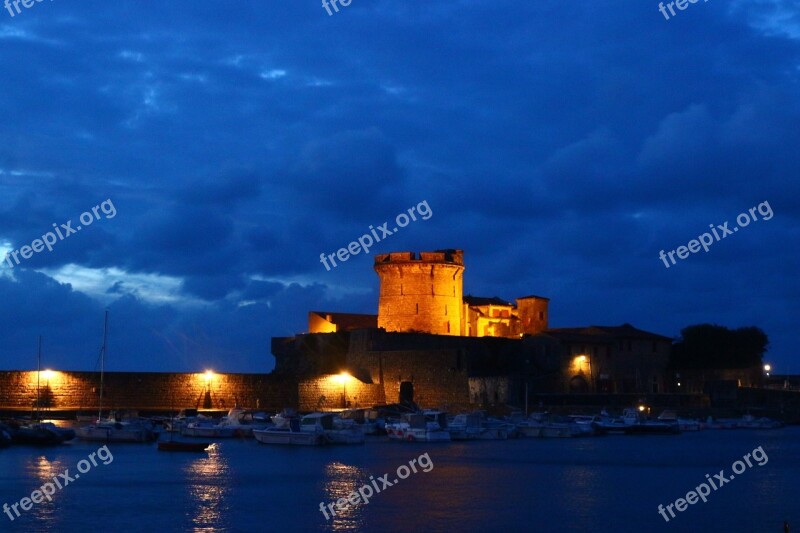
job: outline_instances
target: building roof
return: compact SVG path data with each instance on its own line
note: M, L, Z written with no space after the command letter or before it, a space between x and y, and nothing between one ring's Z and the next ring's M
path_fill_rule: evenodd
M545 300L549 301L550 299L546 297L535 295L527 295L529 296L525 296L516 298L517 300L530 299L538 299Z
M569 328L551 328L545 332L557 335L600 336L619 338L631 338L651 340L672 341L672 338L638 329L630 324L626 323L620 326L593 326Z
M464 302L471 306L484 306L489 305L506 306L512 306L513 308L514 304L501 299L495 296L490 298L486 297L479 297L467 295L462 298Z
M339 329L347 331L356 329L373 328L377 328L378 319L377 315L346 313L329 312L321 311L311 311L326 320L339 326Z

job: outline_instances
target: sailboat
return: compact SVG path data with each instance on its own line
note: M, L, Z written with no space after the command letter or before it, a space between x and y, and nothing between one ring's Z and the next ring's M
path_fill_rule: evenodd
M31 423L26 425L19 425L15 424L10 427L10 432L11 440L17 444L40 445L54 445L63 443L74 438L75 434L74 430L67 428L61 428L50 422L42 422L40 396L41 398L39 377L41 372L41 363L42 337L39 335L38 344L37 369L37 395L35 412L31 418Z
M150 442L156 440L157 434L143 424L138 422L119 421L114 419L102 419L102 406L104 387L104 365L107 348L108 320L108 311L105 312L103 342L100 355L100 394L97 421L93 424L78 428L77 437L82 440L110 442Z
M157 443L157 448L159 451L182 452L202 452L211 446L211 442L190 442L178 440L173 440L174 431L169 431L169 440L159 440ZM174 426L174 417L171 415L174 411L174 401L171 399L170 422L170 427Z

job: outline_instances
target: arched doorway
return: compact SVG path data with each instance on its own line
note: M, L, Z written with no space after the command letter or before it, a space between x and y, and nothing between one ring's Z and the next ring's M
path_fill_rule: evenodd
M589 393L589 385L586 379L582 375L578 375L571 378L569 383L570 393Z

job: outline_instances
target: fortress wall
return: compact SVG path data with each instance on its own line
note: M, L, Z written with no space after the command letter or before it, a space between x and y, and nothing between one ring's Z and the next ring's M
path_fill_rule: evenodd
M296 381L266 374L215 374L208 380L206 374L184 373L161 373L107 372L105 375L103 409L130 409L163 411L192 407L204 407L208 391L212 409L228 409L237 404L247 408L258 408L268 411L278 411L286 406L296 406L298 399ZM43 371L40 377L40 405L51 410L75 410L92 411L98 407L100 385L99 372L53 372L48 380ZM36 371L6 371L0 373L0 409L7 410L29 411L36 404Z
M355 378L332 374L301 382L298 387L299 391L299 410L306 411L332 410L333 409L370 407L386 403L382 385L364 383Z

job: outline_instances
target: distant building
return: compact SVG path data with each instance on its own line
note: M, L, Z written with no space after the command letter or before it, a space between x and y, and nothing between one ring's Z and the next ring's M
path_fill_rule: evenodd
M272 351L276 358L276 372L302 378L300 388L301 408L315 409L400 401L412 399L425 406L444 405L454 407L521 403L526 385L533 392L617 392L662 393L668 386L665 375L672 339L641 330L631 325L549 329L549 298L533 295L517 298L515 304L498 297L463 296L463 250L447 249L430 252L397 252L375 255L374 268L380 280L378 315L314 311L309 313L308 334L273 339Z

